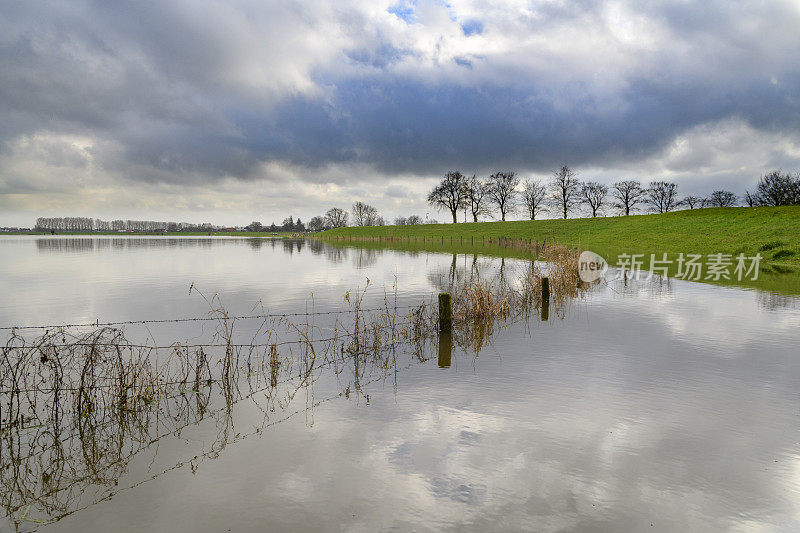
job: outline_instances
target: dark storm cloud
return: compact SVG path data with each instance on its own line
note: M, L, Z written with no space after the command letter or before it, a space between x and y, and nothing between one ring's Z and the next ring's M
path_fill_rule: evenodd
M476 172L498 167L548 170L561 163L607 167L654 155L680 133L695 126L730 119L742 120L760 131L797 133L800 129L800 45L798 8L778 1L755 9L744 3L630 4L625 12L635 30L641 16L661 30L651 47L594 46L616 42L610 28L582 47L553 32L547 48L539 44L516 47L507 44L566 28L598 32L612 24L603 16L609 6L601 2L532 5L525 13L499 7L487 8L485 21L473 10L461 18L458 3L448 6L443 22L426 15L422 5L398 4L378 18L369 14L368 3L286 5L243 2L239 4L73 2L68 4L6 3L0 16L0 141L8 154L13 140L42 131L92 137L95 162L112 174L147 182L203 182L226 176L262 179L261 164L277 160L307 170L308 181L329 179L313 171L335 163L362 163L382 174L434 175L454 166ZM476 51L468 39L500 44L503 53ZM434 45L420 44L429 35Z

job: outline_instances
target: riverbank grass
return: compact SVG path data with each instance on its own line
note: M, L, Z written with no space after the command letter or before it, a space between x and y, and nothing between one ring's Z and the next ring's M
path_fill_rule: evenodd
M324 239L382 240L387 239L415 242L478 244L490 241L504 240L555 243L592 250L602 254L613 263L620 254L644 253L691 254L744 254L751 257L760 252L765 263L800 268L800 206L784 207L724 208L707 208L659 214L590 218L447 224L434 224L407 226L351 227L329 230L320 236Z

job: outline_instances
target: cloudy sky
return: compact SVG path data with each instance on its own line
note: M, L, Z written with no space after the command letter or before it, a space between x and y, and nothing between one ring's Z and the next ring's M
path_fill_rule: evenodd
M386 217L413 213L447 219L424 205L424 193L449 168L484 175L496 170L515 170L524 177L545 177L563 163L575 168L581 178L609 182L619 178L674 179L684 194L703 194L721 186L742 193L766 168L800 169L800 4L796 1L739 2L735 1L666 2L498 0L406 1L353 0L280 2L267 0L139 2L89 1L53 2L0 0L0 225L31 225L36 216L76 215L243 224L255 219L267 223L290 214L306 219L334 205L346 207L356 198L375 204Z

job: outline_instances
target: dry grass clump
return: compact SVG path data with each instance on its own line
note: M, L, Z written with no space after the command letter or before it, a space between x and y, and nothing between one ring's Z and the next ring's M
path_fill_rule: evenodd
M469 321L500 320L506 320L511 313L511 302L508 292L494 290L488 281L477 280L461 288L454 311L454 318L456 322L464 323Z

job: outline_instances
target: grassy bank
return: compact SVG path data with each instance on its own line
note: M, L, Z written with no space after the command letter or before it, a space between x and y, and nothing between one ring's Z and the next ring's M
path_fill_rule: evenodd
M323 239L390 239L417 242L428 240L432 243L475 245L492 240L505 239L565 244L595 251L604 255L614 264L618 255L624 253L667 253L671 255L681 253L711 254L716 253L745 254L749 256L761 253L765 262L779 266L800 267L800 206L787 207L727 208L712 208L680 211L666 214L638 215L626 217L584 218L579 219L470 223L405 226L351 227L327 231L322 235Z

